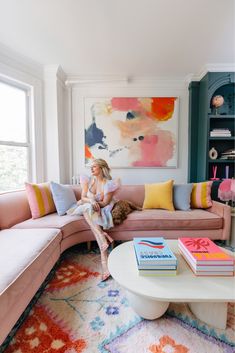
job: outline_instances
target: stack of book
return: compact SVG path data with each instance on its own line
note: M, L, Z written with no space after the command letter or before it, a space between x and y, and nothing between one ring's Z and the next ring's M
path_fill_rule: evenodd
M210 137L231 137L231 131L229 129L225 128L216 128L211 131L210 132Z
M221 153L221 155L220 159L230 159L234 160L235 158L235 151L234 149L231 149L227 150Z
M172 276L176 275L177 271L177 259L167 244L163 237L151 238L134 238L133 241L139 274L145 276Z
M178 238L178 246L181 253L184 258L194 273L199 276L234 276L234 258L223 251L212 241L208 238Z

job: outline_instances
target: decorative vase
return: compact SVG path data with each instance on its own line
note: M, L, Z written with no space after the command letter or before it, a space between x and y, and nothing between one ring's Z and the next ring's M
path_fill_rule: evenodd
M213 147L209 150L209 155L210 159L214 160L218 158L218 154L217 150Z
M213 97L212 100L212 105L214 109L214 114L217 115L219 114L219 110L218 108L222 106L224 103L224 97L220 95L217 95Z

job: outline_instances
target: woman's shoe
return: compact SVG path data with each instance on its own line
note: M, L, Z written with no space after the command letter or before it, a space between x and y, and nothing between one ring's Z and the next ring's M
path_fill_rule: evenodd
M109 272L108 271L102 274L102 280L100 281L105 281L106 280L111 276Z
M110 244L113 243L114 239L105 232L103 232L104 235L108 240Z
M110 273L107 266L107 261L108 257L107 255L107 251L105 252L101 252L101 261L102 277L102 281L104 281L108 279L110 275Z
M105 240L100 247L100 249L101 253L106 251L108 249L109 245L109 244L106 240L105 238Z

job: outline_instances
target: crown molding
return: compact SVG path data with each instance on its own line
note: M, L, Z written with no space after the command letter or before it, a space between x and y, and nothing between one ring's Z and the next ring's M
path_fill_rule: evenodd
M229 63L227 64L207 64L201 68L201 70L196 74L190 74L186 76L186 80L189 84L192 81L199 81L209 72L235 72L235 64L233 63Z
M12 68L18 71L23 72L32 76L38 79L42 79L43 75L43 66L27 57L18 53L6 46L1 43L0 44L0 62L8 67Z
M183 88L185 85L185 78L181 77L171 78L167 77L139 76L131 76L109 75L105 74L107 75L81 76L71 75L67 75L66 85L69 86L75 87L91 85L100 84L108 84L118 86L116 85L127 86L132 85L139 86L143 87L143 86L147 87L151 86L158 87L172 87Z
M117 83L122 83L127 84L128 82L128 77L126 76L113 75L109 74L99 75L78 75L68 74L67 76L66 85L70 86L75 85L81 85L98 84Z
M67 75L64 71L60 65L59 66L57 72L57 78L63 82L64 85L67 79Z
M66 87L65 84L67 77L66 73L65 73L60 65L45 65L43 68L44 75L43 75L45 80L53 80L57 79L60 84L65 87Z
M129 81L131 84L143 86L151 86L165 88L171 87L178 88L183 88L185 84L185 82L184 77L175 77L155 76L133 76Z
M46 65L43 67L44 77L46 79L54 78L56 77L61 80L64 81L65 81L67 76L66 75L63 70L59 64L54 64L56 65Z

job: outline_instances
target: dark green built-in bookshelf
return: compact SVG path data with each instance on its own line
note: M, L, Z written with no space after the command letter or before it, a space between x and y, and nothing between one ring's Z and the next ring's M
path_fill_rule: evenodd
M188 172L188 182L198 182L212 179L216 168L217 171L216 176L218 179L217 184L227 176L231 178L234 177L235 167L235 160L229 159L221 159L223 153L228 150L235 149L235 73L222 72L224 73L209 72L199 81L191 82L189 86L189 149ZM212 98L216 95L222 95L224 98L224 104L215 112L211 104ZM210 132L214 129L229 129L231 136L211 137ZM213 147L218 153L218 157L214 159L209 158L209 152Z

